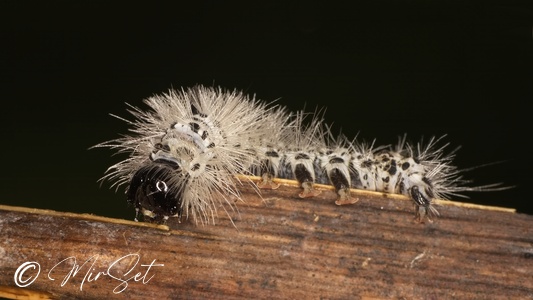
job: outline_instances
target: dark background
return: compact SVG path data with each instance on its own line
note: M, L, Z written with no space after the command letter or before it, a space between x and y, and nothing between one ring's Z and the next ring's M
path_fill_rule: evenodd
M36 2L0 1L0 79L2 158L0 203L96 214L133 219L133 209L127 207L122 189L115 193L106 182L101 188L97 182L107 167L121 159L107 149L87 150L90 146L116 137L127 130L125 123L107 115L112 113L127 117L125 102L142 107L141 100L172 87L191 86L198 83L241 89L267 101L276 100L292 109L327 107L326 119L351 138L359 132L359 141L377 139L377 144L393 143L405 132L412 141L445 134L452 147L462 145L455 164L463 168L499 161L504 162L466 173L477 184L500 182L517 187L509 191L471 194L470 202L517 208L520 212L533 213L530 188L533 184L531 150L531 102L533 98L533 42L532 37L533 9L505 4L501 5L463 1L369 1L346 5L304 1L285 3L264 1L260 4L219 1L189 1L173 5L151 4L143 6L127 2L121 4L93 1L42 1Z

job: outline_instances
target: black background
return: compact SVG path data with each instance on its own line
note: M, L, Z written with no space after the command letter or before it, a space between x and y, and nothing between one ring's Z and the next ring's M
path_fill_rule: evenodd
M533 43L532 36L533 10L527 7L462 1L361 1L341 5L328 2L260 2L192 1L145 5L91 1L41 1L37 2L1 1L0 6L0 79L2 159L0 203L96 214L133 219L133 209L127 207L122 189L115 193L106 182L101 188L97 182L106 168L120 159L107 149L87 150L90 146L116 137L127 130L124 123L107 115L112 113L127 117L125 102L142 107L142 99L172 87L191 86L198 83L240 89L268 101L276 100L292 109L327 107L326 119L334 124L334 129L352 138L359 132L359 141L377 139L377 144L393 143L405 132L412 141L445 134L452 147L462 145L455 164L465 168L498 161L503 163L477 169L466 174L478 184L500 182L517 187L509 191L471 194L470 202L517 208L520 212L533 213L530 188L533 184L531 156L531 102L533 98Z

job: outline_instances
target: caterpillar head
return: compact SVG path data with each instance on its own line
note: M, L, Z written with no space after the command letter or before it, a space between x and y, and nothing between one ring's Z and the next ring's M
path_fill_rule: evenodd
M182 211L181 207L182 189L171 188L176 175L180 170L179 166L174 162L169 160L160 159L150 162L136 171L131 180L127 193L127 201L135 207L137 214L141 213L145 219L148 218L152 221L160 223L165 221L171 216L181 216Z

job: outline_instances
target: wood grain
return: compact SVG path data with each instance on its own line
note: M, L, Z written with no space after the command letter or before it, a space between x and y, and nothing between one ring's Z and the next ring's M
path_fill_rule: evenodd
M78 214L4 206L0 206L0 296L15 299L103 299L107 298L162 299L219 298L228 299L446 299L533 299L533 216L518 214L508 209L460 206L452 202L439 202L441 215L434 223L419 224L413 221L412 203L398 196L353 191L359 202L349 206L335 206L335 193L326 189L314 199L298 199L298 188L284 185L275 191L262 191L262 199L250 186L243 187L245 203L236 202L237 211L230 211L231 220L221 206L216 225L205 226L173 221L164 226ZM30 267L19 278L36 280L24 288L15 285L15 273L22 264L31 261L39 263L40 273ZM120 281L136 276L125 285ZM72 273L78 265L78 273Z

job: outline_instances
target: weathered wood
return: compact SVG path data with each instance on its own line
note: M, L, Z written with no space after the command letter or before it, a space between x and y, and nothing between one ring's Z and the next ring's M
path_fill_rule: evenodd
M336 206L334 192L326 191L314 199L297 199L298 188L283 186L277 191L262 191L262 199L249 187L243 188L245 203L237 203L238 212L230 212L233 221L220 209L216 225L202 226L189 223L169 222L168 227L85 215L0 206L0 297L23 299L72 298L104 299L112 297L142 299L217 298L358 299L434 299L455 298L464 299L533 298L533 216L516 214L512 210L457 206L452 201L438 207L442 216L433 223L419 224L413 221L413 205L401 197L364 192L356 195L360 202L349 206ZM25 288L15 286L15 273L24 262L39 262L40 271L29 268L19 277L23 280L38 277ZM126 286L113 276L125 280L138 274L136 280L129 280ZM77 264L78 274L69 274Z

